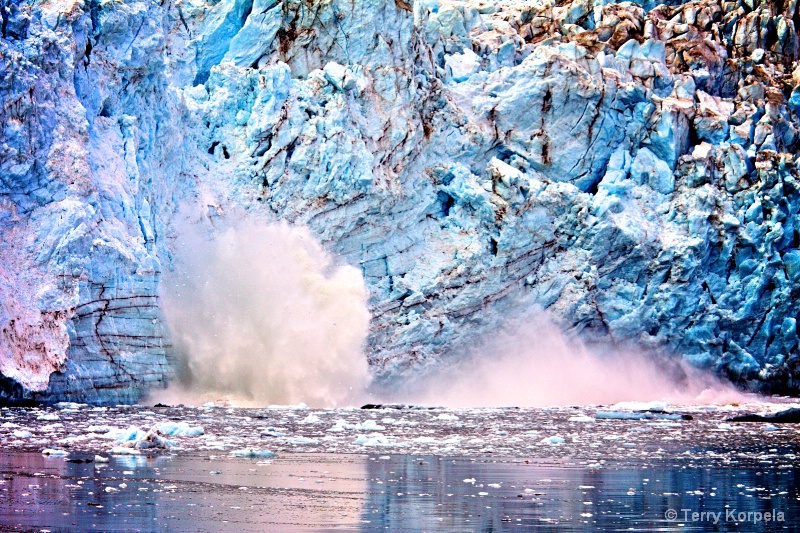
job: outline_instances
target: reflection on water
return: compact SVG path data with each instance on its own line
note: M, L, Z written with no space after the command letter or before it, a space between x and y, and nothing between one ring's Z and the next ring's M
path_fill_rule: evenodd
M486 459L448 458L429 456L377 456L318 454L293 454L266 461L207 456L146 458L142 457L113 457L110 463L76 463L32 453L11 453L0 456L0 529L15 531L274 531L320 529L342 529L372 531L514 531L537 530L596 531L742 531L795 530L800 510L796 469L772 467L767 460L744 467L686 465L642 466L630 465L589 469L556 463L494 462ZM753 523L753 512L783 512L784 522ZM684 520L684 510L721 513L715 526L714 515L705 515L703 521ZM678 511L676 522L664 518L669 508ZM736 517L749 511L751 518L744 524ZM732 521L725 510L736 510Z
M725 520L725 509L741 511L783 511L785 522L769 524L773 530L794 528L799 511L797 478L794 470L658 467L587 470L557 466L482 462L460 459L403 457L369 463L370 489L365 506L365 518L373 530L448 531L558 530L563 531L672 531L677 530L764 531L764 524L744 524ZM712 520L684 521L683 508L698 512L722 511L716 527ZM665 512L675 508L680 520L666 521Z

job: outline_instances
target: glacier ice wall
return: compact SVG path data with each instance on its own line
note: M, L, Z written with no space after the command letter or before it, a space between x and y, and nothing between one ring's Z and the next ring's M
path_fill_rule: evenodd
M0 4L0 232L0 399L11 402L68 399L96 402L135 401L150 386L163 386L172 376L172 354L159 313L158 286L163 269L170 268L175 213L188 205L212 222L235 209L308 227L332 251L361 269L370 294L369 361L378 379L389 379L450 356L535 304L583 338L675 355L750 388L797 393L800 244L797 156L800 100L796 3L769 0L613 3L596 0L394 0L165 0L14 0Z

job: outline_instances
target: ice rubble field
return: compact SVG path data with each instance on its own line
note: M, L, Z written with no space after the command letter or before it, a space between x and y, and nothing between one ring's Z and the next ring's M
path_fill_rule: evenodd
M301 452L328 453L372 453L521 458L568 458L578 466L601 469L607 461L645 463L661 460L688 461L697 460L722 465L762 464L777 468L792 468L800 435L800 428L792 424L748 423L727 422L726 418L748 412L772 413L792 406L786 403L753 403L719 406L675 406L655 402L586 407L432 409L309 409L302 405L259 409L210 406L151 408L136 406L94 407L78 404L63 404L50 408L3 408L0 441L5 451L41 451L45 454L66 457L96 453L95 460L102 461L110 455L135 455L173 453L216 456L269 458L275 454Z

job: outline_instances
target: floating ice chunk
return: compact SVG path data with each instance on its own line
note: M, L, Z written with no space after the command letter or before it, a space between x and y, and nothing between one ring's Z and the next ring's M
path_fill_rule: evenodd
M462 481L465 483L474 484L476 483L476 479L474 478L467 478Z
M12 422L4 422L0 427L5 428L13 428L20 427L20 425Z
M92 438L90 435L79 435L77 436L72 435L65 437L58 440L59 444L72 444L89 440Z
M41 453L46 456L61 457L68 456L69 452L60 449L56 449L46 448Z
M203 435L205 432L203 427L199 426L191 426L185 422L166 422L155 426L156 431L162 435L181 437L193 437Z
M112 455L140 455L141 452L137 449L129 447L119 446L115 446L107 452Z
M307 416L307 417L297 423L304 424L313 424L318 423L322 420L318 416L312 413Z
M614 405L609 408L610 411L618 411L622 410L639 411L662 412L667 410L668 406L666 402L655 401L649 402L634 402L621 402Z
M38 416L36 420L47 421L53 421L60 420L60 418L58 414L54 413L45 413L43 414Z
M120 490L114 487L108 486L104 488L104 490L109 493L113 492L117 492Z
M372 433L368 435L358 435L352 443L357 445L378 447L383 446L406 446L406 443L399 443L394 441L380 433Z
M459 417L455 415L448 414L444 413L446 414L441 414L434 418L434 420L447 421L455 421L459 420Z
M30 431L24 430L16 430L14 431L13 432L13 436L19 439L25 439L29 438L33 435Z
M412 442L422 444L438 444L439 442L436 438L428 436L422 436L420 437L414 438Z
M108 463L109 461L110 460L106 457L101 456L99 455L95 455L94 458L94 462L97 463Z
M417 421L410 421L404 418L399 420L393 418L387 417L381 420L381 423L388 425L407 426L411 427L419 425Z
M259 450L251 448L247 448L243 449L235 450L230 452L230 455L235 457L258 458L270 458L275 456L275 453L267 450Z
M287 439L288 444L301 445L319 445L319 440L309 438L301 436L291 438Z
M573 416L569 418L569 422L579 422L583 423L588 422L595 422L596 419L585 415L581 415L577 416Z
M77 410L83 407L87 407L87 404L83 403L67 402L60 402L55 404L56 407L60 409L73 410Z
M565 441L565 439L559 436L549 436L551 437L546 437L540 441L540 444L557 445L563 444Z
M170 448L176 446L175 442L168 440L164 438L156 432L152 430L146 434L144 438L133 441L133 446L139 449L162 448ZM131 443L127 443L123 446L130 444Z
M112 431L116 430L118 429L111 426L103 425L93 425L86 428L86 432L92 433L103 434L107 434Z
M595 419L606 419L629 420L644 420L649 418L648 413L642 412L618 412L602 411L598 411L595 415Z
M359 445L363 445L370 441L372 439L368 436L364 435L358 435L353 442L353 444ZM383 438L383 434L379 436Z
M357 431L381 431L386 429L385 427L378 424L372 419L368 419L358 424L351 428Z
M655 422L650 422L648 425L655 427L666 428L679 428L683 426L680 423L663 421L657 421Z
M381 431L386 429L385 427L378 424L372 418L356 424L352 424L342 419L338 419L333 427L330 428L326 431L333 432L341 432L346 430L363 431Z
M141 440L146 437L147 433L135 426L131 426L126 429L120 429L114 428L106 434L106 437L115 440L119 443L131 442Z
M491 488L495 488L497 489L501 488L501 484L497 483L491 483L487 485L487 486Z
M347 423L344 419L339 419L335 421L334 426L330 427L325 431L332 432L343 432L349 428L354 427L354 425Z

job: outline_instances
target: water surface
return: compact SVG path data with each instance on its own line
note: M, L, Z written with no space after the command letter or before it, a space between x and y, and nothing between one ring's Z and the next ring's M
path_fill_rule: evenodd
M0 526L8 531L126 531L225 532L319 530L387 531L725 531L795 530L800 511L797 474L794 468L775 468L767 463L734 466L691 464L607 464L600 468L586 468L564 460L501 460L482 458L397 455L283 454L269 461L222 456L166 455L155 457L112 457L109 463L77 463L82 457L50 458L31 452L15 452L1 455ZM728 507L741 512L783 511L786 521L767 524L732 521L684 521L681 509L722 512ZM678 511L679 520L671 521L664 517L669 508Z

